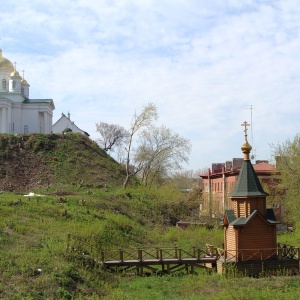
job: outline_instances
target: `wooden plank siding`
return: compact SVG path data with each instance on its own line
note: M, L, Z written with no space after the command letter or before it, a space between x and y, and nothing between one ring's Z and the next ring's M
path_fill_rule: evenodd
M258 210L262 215L266 215L266 200L261 198L262 197L257 197L253 198L232 198L232 207L233 209L239 217L246 217L250 215L254 210Z
M238 231L238 244L239 249L253 249L253 251L249 251L249 253L243 253L243 260L254 260L261 259L276 258L276 249L277 245L276 232L276 225L268 225L265 220L263 220L261 216L257 214L253 218L245 227L240 227ZM257 252L257 249L261 249L261 252ZM239 256L239 260L242 259L241 255Z
M225 233L226 237L226 241L225 243L227 252L226 256L230 259L236 260L237 254L237 238L236 240L237 235L237 231L233 226L229 226L226 230Z

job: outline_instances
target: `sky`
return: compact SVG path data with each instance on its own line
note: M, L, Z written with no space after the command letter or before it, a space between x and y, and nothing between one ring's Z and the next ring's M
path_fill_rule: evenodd
M8 1L0 0L0 46L4 57L17 64L17 71L25 70L25 78L30 85L30 98L52 98L55 105L53 124L59 119L62 113L70 113L71 119L80 128L89 133L92 140L99 138L95 124L101 122L118 124L128 129L133 115L151 102L157 106L159 117L156 126L164 125L181 136L190 140L192 147L188 165L183 165L184 169L196 170L208 167L213 163L224 162L243 155L240 148L244 140L242 122L246 121L251 124L248 134L248 139L253 148L252 153L257 160L272 160L273 146L293 138L300 131L300 6L298 0L74 0L28 0Z

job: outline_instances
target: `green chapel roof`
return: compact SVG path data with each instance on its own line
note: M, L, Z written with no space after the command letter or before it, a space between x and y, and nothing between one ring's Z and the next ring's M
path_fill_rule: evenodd
M247 217L241 217L237 218L233 210L226 210L225 212L225 216L226 216L228 220L228 224L232 226L243 226L247 225L250 221L256 214L260 214L263 219L270 224L277 224L281 222L279 220L278 222L274 213L273 209L267 209L267 212L265 216L263 216L257 211L259 210L255 210Z
M237 197L258 196L258 197L262 196L264 197L269 195L263 189L254 169L250 160L250 152L252 148L247 139L247 126L251 126L245 120L241 125L245 127L244 131L245 135L245 140L241 148L244 155L244 160L239 175L238 179L236 183L233 192L228 197Z
M259 180L256 174L252 164L250 160L244 160L243 163L242 167L240 171L239 176L234 189L233 192L228 196L232 197L236 197L257 196L268 196L268 192L267 194L263 189Z

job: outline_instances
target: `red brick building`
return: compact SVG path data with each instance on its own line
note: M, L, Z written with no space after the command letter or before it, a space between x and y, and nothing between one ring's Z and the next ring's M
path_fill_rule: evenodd
M228 196L233 190L243 163L243 158L233 158L232 161L228 161L224 163L216 163L212 164L212 168L205 174L199 175L202 179L202 202L200 208L200 214L207 216L222 216L226 210L232 208L232 203L228 197ZM253 167L257 176L262 184L267 183L274 182L278 173L276 170L274 165L268 163L268 161L256 161Z

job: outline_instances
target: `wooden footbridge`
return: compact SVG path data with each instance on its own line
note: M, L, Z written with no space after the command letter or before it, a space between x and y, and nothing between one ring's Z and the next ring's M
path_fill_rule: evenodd
M117 272L134 271L137 275L142 275L145 273L152 273L169 274L174 272L183 271L190 273L194 273L196 268L210 268L215 267L218 256L216 249L208 244L205 250L197 248L193 248L188 250L179 247L167 248L128 249L101 251L101 258L100 263L113 272Z

